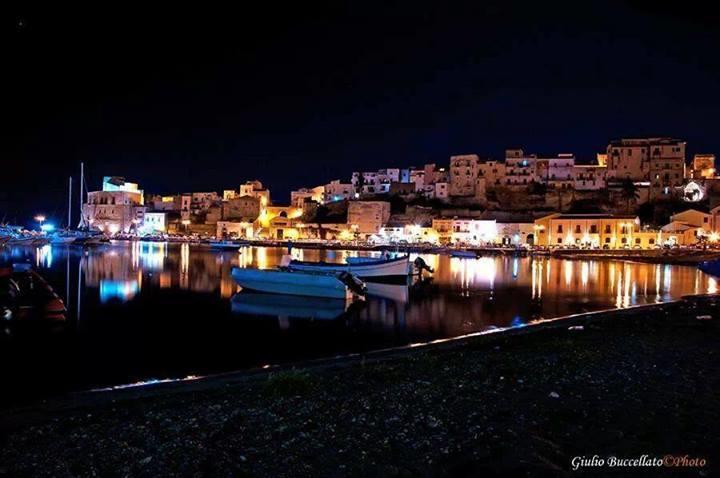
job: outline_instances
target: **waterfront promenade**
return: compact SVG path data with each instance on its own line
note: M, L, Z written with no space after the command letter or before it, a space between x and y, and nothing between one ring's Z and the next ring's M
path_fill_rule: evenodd
M710 476L719 442L714 429L720 409L717 398L719 361L716 346L720 333L717 297L707 296L667 304L588 315L422 347L268 371L225 376L179 384L72 397L67 401L48 401L20 410L6 411L0 419L4 438L0 454L0 474L47 476L146 476L203 474L253 476L469 476L498 473L524 473L569 477L574 456L664 456L669 454L705 457L707 467L689 471ZM637 469L614 470L617 476L633 475ZM672 474L675 469L650 470L653 475Z

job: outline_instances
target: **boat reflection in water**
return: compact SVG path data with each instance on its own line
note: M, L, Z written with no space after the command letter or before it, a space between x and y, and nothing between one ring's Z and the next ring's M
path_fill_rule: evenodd
M233 313L255 316L289 317L307 319L333 320L344 314L353 301L349 299L339 299L279 294L269 294L247 291L243 291L234 295L231 301L231 309Z
M419 254L435 271L431 280L408 285L369 282L366 300L350 306L343 301L241 292L230 274L233 267L275 268L287 249L244 247L239 251L224 251L173 243L122 242L87 248L63 245L0 247L0 262L29 262L62 297L68 309L67 332L53 340L16 340L14 334L0 336L0 360L17 363L17 356L34 357L34 361L21 361L3 384L19 389L71 380L77 384L108 385L148 378L164 378L216 372L279 362L333 356L451 337L494 328L516 327L542 319L594 310L661 302L690 294L717 293L719 280L691 267L604 261L573 261L561 259L505 256L466 258ZM295 260L345 263L348 257L380 255L372 252L293 249ZM266 320L244 320L261 317Z

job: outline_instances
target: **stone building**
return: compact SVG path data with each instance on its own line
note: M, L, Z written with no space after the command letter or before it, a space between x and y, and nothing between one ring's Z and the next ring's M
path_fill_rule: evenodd
M356 229L358 233L365 234L377 234L390 218L390 203L386 201L351 201L348 206L347 224Z

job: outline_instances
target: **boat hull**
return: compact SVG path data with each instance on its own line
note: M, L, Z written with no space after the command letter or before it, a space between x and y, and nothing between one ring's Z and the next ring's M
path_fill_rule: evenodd
M406 256L397 259L363 261L346 264L341 264L314 262L291 261L289 267L292 270L304 272L322 272L329 273L350 272L361 279L376 278L405 278L412 272L410 263L408 257Z
M343 299L351 298L352 294L346 285L339 280L334 275L318 274L309 274L298 272L291 272L271 270L265 270L238 268L232 268L232 278L244 289L267 293Z

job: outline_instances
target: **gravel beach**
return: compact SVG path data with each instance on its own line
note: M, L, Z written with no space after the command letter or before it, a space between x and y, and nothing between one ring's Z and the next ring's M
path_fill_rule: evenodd
M645 468L650 475L711 476L720 445L716 426L720 423L720 362L718 354L720 307L711 296L658 307L620 311L578 318L378 356L252 374L233 380L217 378L201 386L158 387L130 395L120 392L76 396L61 408L48 401L20 410L5 410L0 416L0 476L384 476L571 476L574 457L663 457L667 455L703 458L706 466ZM637 475L637 467L583 469L601 475Z

